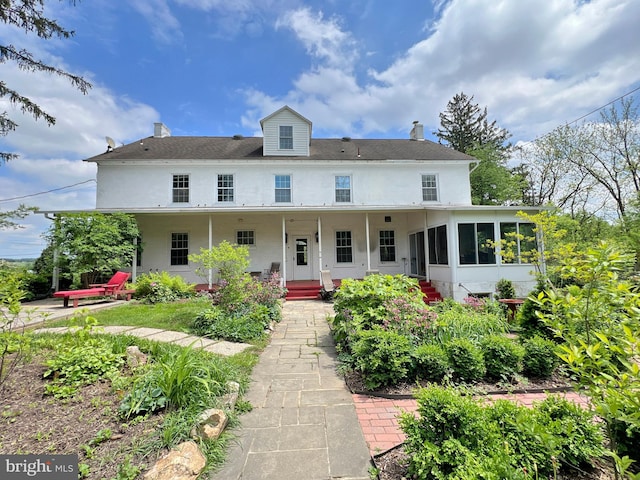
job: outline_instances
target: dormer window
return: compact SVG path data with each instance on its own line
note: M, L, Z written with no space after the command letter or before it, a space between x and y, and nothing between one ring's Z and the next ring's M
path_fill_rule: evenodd
M293 150L293 126L279 126L279 149Z

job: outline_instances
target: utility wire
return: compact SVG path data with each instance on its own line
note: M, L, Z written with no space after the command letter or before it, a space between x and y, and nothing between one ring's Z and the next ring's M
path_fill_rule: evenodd
M58 191L70 188L91 182L96 182L96 179L90 179L85 181L66 186L53 189L46 191L36 193L22 196L15 197L4 199L0 199L0 203L5 202L13 201L26 198L42 195Z

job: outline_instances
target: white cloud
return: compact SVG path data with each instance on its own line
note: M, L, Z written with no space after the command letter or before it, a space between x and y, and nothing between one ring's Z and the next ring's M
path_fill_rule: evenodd
M589 2L566 0L499 2L492 0L452 0L435 2L438 18L425 33L424 37L385 68L371 71L368 78L358 78L348 66L355 62L366 63L367 55L359 56L349 32L344 29L336 18L325 19L320 12L315 14L308 9L298 10L284 17L278 25L286 25L293 30L309 55L321 64L300 73L289 92L278 97L248 91L246 98L254 117L270 113L272 107L287 103L301 108L301 113L314 120L314 125L327 131L351 129L366 135L398 129L407 132L412 120L421 119L431 131L439 128L439 115L453 95L461 91L474 96L476 102L488 108L489 116L514 134L515 139L530 139L604 104L628 90L640 80L640 58L636 51L640 41L640 31L635 22L640 16L640 2L632 0L593 0Z
M292 30L298 39L305 47L310 56L324 61L331 66L338 66L349 70L353 69L353 63L358 55L355 41L351 35L343 30L337 17L325 19L322 12L313 13L308 7L288 12L276 21L276 28L288 28Z
M173 14L166 0L131 0L130 5L144 17L152 30L154 38L161 43L166 44L179 43L182 41L183 35L179 21Z

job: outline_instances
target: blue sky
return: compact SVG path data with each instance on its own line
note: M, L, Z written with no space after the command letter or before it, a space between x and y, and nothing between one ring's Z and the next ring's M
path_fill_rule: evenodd
M640 85L640 2L636 0L340 0L318 1L290 0L83 0L72 6L66 1L47 1L47 12L76 35L71 39L42 41L5 25L0 26L0 41L31 50L35 57L87 78L94 87L84 96L61 78L19 71L13 63L0 64L0 79L27 96L58 119L51 128L24 115L0 98L0 108L20 124L16 131L0 139L0 150L17 152L21 157L0 167L0 211L15 208L20 202L47 210L89 209L95 207L95 165L81 161L106 149L105 135L114 138L117 144L131 142L153 134L153 122L163 121L175 135L260 135L258 120L287 104L312 121L315 137L407 138L413 119L424 123L427 135L439 127L439 115L455 93L464 92L488 110L490 119L512 132L514 142L527 142L601 106ZM41 235L50 222L40 214L26 219L22 230L0 232L0 258L38 257L44 245Z

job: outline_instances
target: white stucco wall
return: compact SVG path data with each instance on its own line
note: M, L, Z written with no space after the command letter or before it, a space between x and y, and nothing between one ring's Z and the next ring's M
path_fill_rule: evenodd
M214 208L239 209L253 207L271 207L296 206L349 208L365 206L380 207L408 207L438 205L470 205L470 188L468 180L468 167L466 162L412 162L408 164L388 162L331 162L320 164L298 159L292 161L264 162L218 162L214 161L202 162L153 162L131 161L124 163L102 163L98 170L97 209L120 208L124 209L157 208ZM190 201L186 203L172 203L172 179L175 174L189 175L190 189ZM217 174L234 174L235 202L217 202ZM352 203L335 203L335 179L336 175L351 176L352 186ZM439 202L423 202L422 197L421 174L435 174L438 180ZM275 203L275 175L291 175L291 204Z

